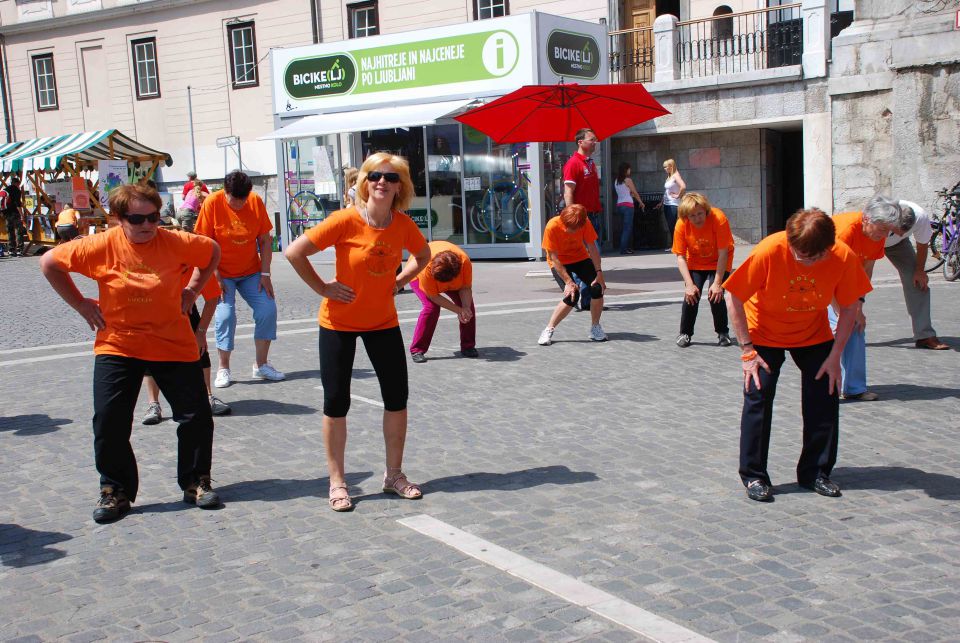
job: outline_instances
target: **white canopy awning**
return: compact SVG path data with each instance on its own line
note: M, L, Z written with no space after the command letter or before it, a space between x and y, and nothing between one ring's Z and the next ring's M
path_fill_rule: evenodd
M420 104L397 105L372 109L307 116L258 139L260 140L293 139L339 133L420 126L434 123L440 118L456 112L475 100L473 99Z

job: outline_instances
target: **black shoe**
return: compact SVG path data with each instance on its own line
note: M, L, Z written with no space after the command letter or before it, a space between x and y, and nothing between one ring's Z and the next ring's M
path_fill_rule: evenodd
M812 490L821 495L829 497L840 497L842 494L839 486L828 478L824 476L818 476L813 483L799 483L799 486Z
M110 486L105 486L101 488L101 495L93 514L94 521L98 523L107 523L117 520L130 511L131 505L125 493L122 489L115 489Z
M773 501L773 493L771 487L763 480L756 479L752 481L747 485L746 490L747 497L754 501L763 502L769 502Z
M419 364L428 362L424 353L416 352L411 354L412 361Z
M199 482L191 486L185 490L183 498L184 502L195 505L201 508L214 508L220 506L221 502L217 493L212 489L210 476L202 476Z
M469 358L479 358L479 352L474 348L468 348L470 349L465 349L461 351L462 357Z

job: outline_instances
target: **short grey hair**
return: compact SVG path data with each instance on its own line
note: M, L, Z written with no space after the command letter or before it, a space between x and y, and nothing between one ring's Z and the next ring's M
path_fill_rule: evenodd
M197 175L196 171L192 170L191 170L186 173L187 177L191 179L196 179Z
M899 230L905 232L911 230L915 224L917 219L916 214L912 207L905 205L902 201L899 204L901 210L901 214L898 226Z
M863 212L865 221L872 224L887 225L895 227L899 227L901 222L902 210L898 201L893 200L883 195L876 194L868 203Z

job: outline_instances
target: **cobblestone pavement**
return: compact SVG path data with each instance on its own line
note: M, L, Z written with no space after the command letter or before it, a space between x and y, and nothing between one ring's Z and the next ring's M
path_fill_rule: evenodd
M586 314L572 314L558 329L550 348L535 343L559 292L540 263L486 262L476 265L480 360L459 359L455 321L442 318L426 365L411 364L410 428L405 469L426 491L422 501L406 501L380 493L383 453L380 422L379 393L368 359L358 350L346 464L356 511L337 515L327 508L314 316L317 304L279 255L274 266L283 323L271 360L289 379L271 385L248 380L253 340L240 338L233 368L241 381L217 394L234 407L234 415L217 419L214 476L226 507L207 512L182 504L175 479L175 427L169 419L154 427L135 426L133 441L142 472L141 495L132 513L113 525L97 525L89 518L98 493L90 433L92 361L89 331L41 280L35 259L0 260L5 291L2 303L0 451L0 640L386 640L637 640L641 635L397 523L424 513L717 641L956 641L960 630L960 364L957 352L914 351L901 295L888 262L882 262L867 305L870 384L882 401L842 404L840 459L833 478L845 489L842 499L826 499L798 488L792 476L800 445L798 371L786 364L780 387L769 463L778 496L770 506L747 501L737 476L740 367L735 348L717 348L705 304L692 348L680 349L673 344L679 321L679 283L671 255L650 253L604 260L611 291L603 321L611 342L591 344ZM934 278L934 322L942 338L960 348L960 286ZM398 299L404 335L409 339L418 304L409 292Z

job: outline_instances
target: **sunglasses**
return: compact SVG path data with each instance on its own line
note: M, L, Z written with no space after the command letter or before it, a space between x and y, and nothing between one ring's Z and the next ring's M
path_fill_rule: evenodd
M381 178L385 179L389 183L400 183L400 174L396 172L385 172L373 171L368 173L367 177L368 181L375 183L379 182Z
M160 215L158 211L155 211L149 214L131 214L122 216L121 218L125 219L133 225L139 225L145 222L154 223L158 223L160 220Z

